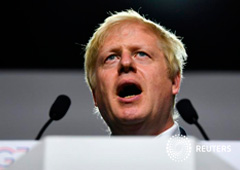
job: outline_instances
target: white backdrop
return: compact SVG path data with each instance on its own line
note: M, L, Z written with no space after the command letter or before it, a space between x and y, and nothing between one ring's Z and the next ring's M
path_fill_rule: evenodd
M60 121L53 122L43 135L107 135L106 127L98 116L93 114L93 103L91 95L84 81L84 76L82 71L61 71L57 70L47 71L26 71L22 70L6 71L0 71L0 140L25 139L34 139L41 128L49 118L48 114L51 106L59 94L66 94L71 98L72 104L66 116ZM210 138L216 140L239 140L240 120L239 109L240 111L240 92L239 88L240 80L240 72L185 72L181 89L177 99L189 98L192 102L199 115L199 122L204 128ZM193 125L188 125L180 118L177 122L186 130L188 134L196 137L202 139L201 135L197 128Z

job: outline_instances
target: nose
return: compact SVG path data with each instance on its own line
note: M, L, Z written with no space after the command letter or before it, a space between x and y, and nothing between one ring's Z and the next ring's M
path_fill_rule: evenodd
M136 72L136 64L134 60L132 55L129 53L122 53L122 55L119 63L118 70L119 74L124 73L132 72Z

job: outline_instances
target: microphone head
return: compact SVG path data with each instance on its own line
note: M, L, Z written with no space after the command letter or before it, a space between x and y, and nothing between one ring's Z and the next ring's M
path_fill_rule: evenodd
M198 116L195 109L194 109L192 104L191 103L189 99L183 99L179 101L176 105L176 107L178 111L181 116L186 122L190 124L194 124L198 119Z
M53 104L50 109L49 115L52 120L59 120L63 118L67 112L70 106L71 102L70 98L68 96L64 95L59 95Z

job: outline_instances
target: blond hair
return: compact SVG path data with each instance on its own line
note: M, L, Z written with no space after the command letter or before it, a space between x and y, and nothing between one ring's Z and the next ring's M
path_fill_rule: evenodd
M181 41L182 40L159 24L152 21L146 18L135 11L130 9L125 11L112 13L109 17L105 19L104 23L100 24L86 46L85 51L85 61L84 65L85 73L85 79L90 89L93 90L96 85L95 68L96 60L98 56L98 52L110 29L116 25L120 24L125 21L141 23L153 31L159 39L161 43L163 50L167 63L168 68L169 78L173 80L176 75L180 74L182 78L182 72L187 56L184 45Z

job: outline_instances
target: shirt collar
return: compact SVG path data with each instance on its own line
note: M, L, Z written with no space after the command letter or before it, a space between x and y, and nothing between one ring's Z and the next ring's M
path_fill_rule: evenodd
M175 121L174 120L174 124L168 129L157 136L156 135L157 139L159 137L163 138L161 137L170 137L176 135L180 135L180 132L178 123Z

